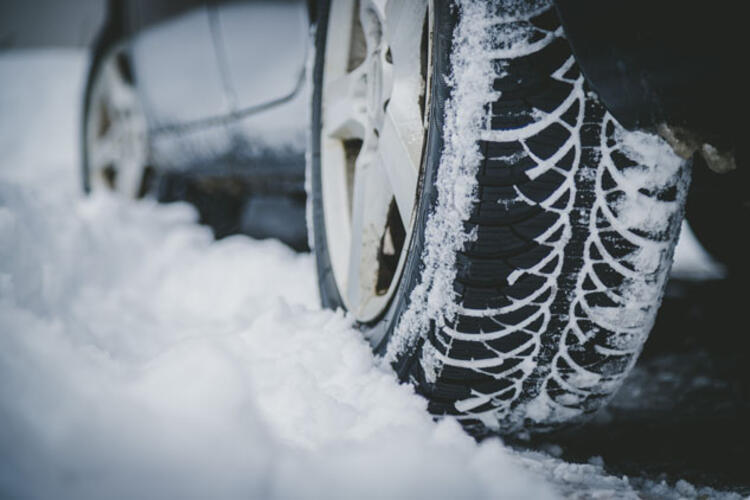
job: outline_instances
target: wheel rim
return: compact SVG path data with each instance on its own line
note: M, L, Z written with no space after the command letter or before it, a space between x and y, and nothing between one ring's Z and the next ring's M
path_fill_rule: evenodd
M321 184L327 243L334 277L345 307L361 322L371 321L383 313L391 298L402 273L413 226L419 176L426 136L431 50L432 9L428 0L333 0L330 7L322 86L321 117Z
M137 198L143 195L144 174L148 151L147 140L147 124L137 94L127 70L127 60L122 52L115 50L105 58L98 72L92 88L86 126L86 138L88 174L88 184L92 191L112 191L127 197Z

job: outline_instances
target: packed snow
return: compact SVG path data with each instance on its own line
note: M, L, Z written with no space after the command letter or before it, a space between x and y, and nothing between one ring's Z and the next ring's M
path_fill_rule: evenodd
M214 242L209 229L196 224L197 213L186 204L158 205L153 201L129 202L104 195L86 199L80 193L78 175L78 112L87 58L72 50L0 53L0 497L53 499L152 498L534 498L733 497L682 482L672 485L609 475L598 457L583 464L565 463L554 452L517 452L493 438L477 444L450 418L435 423L426 412L426 403L371 354L369 347L344 314L318 308L313 261L273 241L254 241L241 235Z

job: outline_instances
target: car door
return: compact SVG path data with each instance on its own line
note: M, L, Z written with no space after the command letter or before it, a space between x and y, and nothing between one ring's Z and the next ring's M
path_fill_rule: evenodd
M252 1L227 1L214 4L217 28L220 35L217 39L218 48L223 54L221 61L225 63L230 98L237 111L266 106L291 97L302 86L306 59L309 25L307 3L303 0L256 0Z
M193 123L231 113L233 109L227 90L226 81L222 72L212 11L211 3L205 0L133 0L129 7L132 27L136 34L133 38L131 48L133 65L141 97L148 110L152 128L160 128Z

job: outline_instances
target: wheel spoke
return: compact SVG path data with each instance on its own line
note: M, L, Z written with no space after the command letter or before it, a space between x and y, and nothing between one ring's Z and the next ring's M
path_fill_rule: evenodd
M425 83L422 77L422 59L413 55L422 53L422 29L416 29L424 24L427 13L427 0L388 0L385 10L386 17L385 40L390 49L392 62L392 89L390 94L380 139L380 153L382 157L382 164L391 183L404 227L409 227L412 212L416 195L417 185L425 134L424 123L420 103L425 91Z
M385 8L386 0L361 0L360 5L359 18L365 38L368 54L372 54L376 50L380 48L383 37L382 27L385 25Z
M398 209L404 227L409 227L416 196L417 186L423 143L423 130L422 123L419 117L409 117L409 113L400 112L398 106L391 106L386 114L383 129L380 135L378 153L380 160L380 164L395 196Z
M386 16L385 39L392 52L394 79L394 86L401 84L407 84L418 96L424 92L421 74L422 59L413 55L421 53L422 37L422 27L427 15L427 0L388 0L386 7Z
M347 0L348 1L332 1L328 24L336 29L329 29L327 33L324 75L326 79L336 79L343 75L348 71L350 59L349 51L352 44L352 34L355 2Z
M351 225L351 243L349 257L347 288L348 303L356 306L355 314L360 314L366 309L369 299L374 298L378 274L378 260L377 256L386 226L388 211L393 195L388 180L383 176L378 157L370 152L360 156L355 173Z
M112 124L105 134L96 138L93 142L90 154L90 163L94 170L100 170L109 166L113 166L119 161L119 147L116 138L116 132L112 129L116 126Z
M322 99L322 131L328 138L347 139L364 139L366 122L367 124L365 96L366 88L365 74L367 66L361 65L350 72L353 61L350 53L355 47L353 20L355 15L355 3L351 1L332 2L328 25L337 27L328 31L326 46L326 52L324 73L325 77ZM357 46L357 51L364 52L357 59L365 59L364 49Z
M343 75L327 84L324 90L324 107L323 126L324 132L328 137L343 139L364 139L367 120L367 107L365 98L366 86L364 64L351 72Z
M135 155L123 160L118 169L116 181L116 190L125 195L132 198L137 198L140 194L143 181L144 171L143 165L145 160Z

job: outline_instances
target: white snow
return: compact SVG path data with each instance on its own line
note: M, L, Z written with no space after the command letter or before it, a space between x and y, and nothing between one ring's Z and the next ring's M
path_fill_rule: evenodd
M519 453L490 438L478 446L452 419L434 423L426 411L426 404L374 359L366 342L343 315L318 309L312 257L295 254L277 242L258 242L239 236L215 242L206 228L197 225L195 211L185 204L158 205L151 201L132 203L106 196L84 199L78 192L77 114L85 62L79 52L41 51L0 54L0 496L49 499L156 498L468 498L635 497L641 491L673 498L716 494L681 481L676 488L647 482L642 486L605 473L600 462L573 465L543 453Z
M674 262L671 272L671 276L685 280L697 280L720 279L726 276L726 270L724 266L712 258L705 249L701 246L686 220L682 225L680 236L675 249Z

